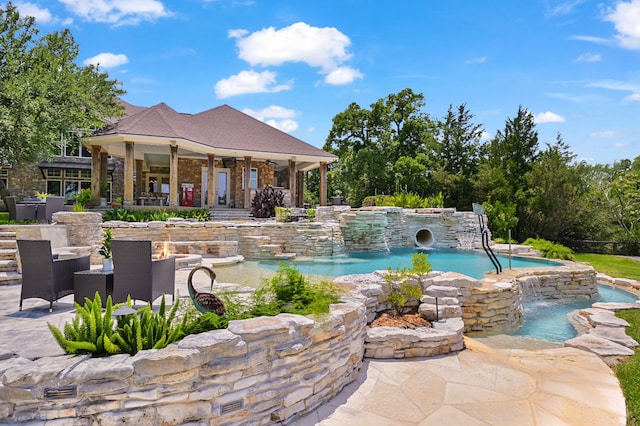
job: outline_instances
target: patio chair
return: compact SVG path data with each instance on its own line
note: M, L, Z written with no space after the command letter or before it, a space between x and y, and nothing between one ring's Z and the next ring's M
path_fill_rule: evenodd
M74 292L74 271L90 270L90 256L61 259L53 259L50 240L17 240L22 276L22 287L20 299L20 311L24 299L33 298L40 298L50 302L49 312L52 312L53 302L65 296Z
M45 203L38 207L37 216L38 221L50 223L51 222L53 213L64 210L65 200L63 196L48 196Z
M163 294L170 294L175 302L175 257L170 257L159 259L152 259L152 245L150 240L115 240L111 241L114 274L113 289L113 303L126 302L128 295L133 300L143 300L151 303Z
M20 204L16 203L15 197L11 196L6 196L6 206L9 213L9 219L14 221L25 220L36 220L37 206L36 204Z

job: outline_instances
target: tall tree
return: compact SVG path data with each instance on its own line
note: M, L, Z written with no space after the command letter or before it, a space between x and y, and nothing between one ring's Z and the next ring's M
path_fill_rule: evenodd
M526 176L539 156L538 145L538 133L535 129L534 116L520 105L516 117L507 119L504 131L498 131L489 144L485 145L476 187L478 193L486 195L486 199L490 202L500 201L507 205L516 204L516 217L522 218L524 214L522 202L524 200L527 187ZM528 237L520 228L516 228L514 237L519 240ZM519 227L523 224L520 220Z
M21 17L15 6L8 2L0 11L0 161L6 165L14 165L46 158L60 152L61 136L70 133L86 132L104 125L103 119L120 115L122 110L117 98L124 94L117 81L108 79L108 74L100 72L95 66L80 66L76 64L79 48L69 30L50 33L40 37L33 17ZM0 182L0 193L5 197L6 189Z
M483 131L482 125L473 123L473 114L466 108L466 104L462 104L455 109L450 105L446 116L438 124L437 140L432 146L433 163L435 171L434 176L443 193L448 207L455 207L462 210L470 210L474 201L473 186L478 170L480 142Z
M553 241L566 241L574 237L575 227L579 218L581 190L580 177L572 163L576 157L558 134L555 144L547 146L545 150L541 152L537 161L531 165L531 169L525 177L527 187L524 198L521 202L523 215L520 219L521 232L525 235L538 237Z

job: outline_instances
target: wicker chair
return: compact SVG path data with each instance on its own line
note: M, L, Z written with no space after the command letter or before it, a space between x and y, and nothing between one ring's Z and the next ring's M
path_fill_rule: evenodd
M15 197L9 195L6 199L6 206L9 213L9 219L14 221L27 220L36 220L37 208L38 206L35 204L17 204Z
M90 256L62 259L53 259L50 240L17 240L22 274L22 287L20 299L20 310L22 310L22 303L24 299L33 298L40 298L50 302L49 312L52 312L53 302L65 296L74 292L74 272L90 269Z
M38 207L37 216L38 221L50 223L51 222L53 213L64 210L65 197L61 196L48 196L44 204Z
M113 293L113 303L126 302L128 295L133 300L143 300L151 303L163 294L170 294L175 302L175 258L169 257L162 259L152 259L152 246L150 240L113 240L111 242L114 272Z

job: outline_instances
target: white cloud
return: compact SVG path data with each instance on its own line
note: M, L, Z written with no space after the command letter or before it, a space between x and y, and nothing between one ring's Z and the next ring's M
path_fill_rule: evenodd
M488 57L484 56L482 57L476 57L466 60L465 62L468 64L485 63L488 59Z
M633 135L631 131L608 130L608 131L592 132L588 135L592 138L605 139L610 139L626 137Z
M243 110L243 112L255 118L262 120L266 118L292 118L298 115L298 112L294 110L275 105L269 105L271 106L262 109L258 111L247 108Z
M579 55L576 59L577 62L598 62L602 59L601 55L597 54L593 54L589 52Z
M588 87L594 87L607 89L612 90L627 91L636 92L640 92L640 85L633 83L626 82L622 81L612 80L602 80L587 84Z
M171 12L167 10L161 1L154 0L59 0L71 12L79 16L88 21L101 22L117 25L136 25L143 21L152 21L159 18L172 16Z
M282 131L287 133L291 133L297 130L298 126L297 122L294 120L266 120L265 123Z
M102 68L113 68L128 63L129 61L126 55L122 54L117 54L105 52L92 57L85 60L83 65L91 65L98 66L98 65Z
M631 95L625 97L624 100L631 101L640 101L640 93L635 93Z
M571 40L576 40L589 42L597 44L609 44L612 42L611 41L605 38L590 36L572 36L568 38Z
M537 124L556 122L565 122L565 118L555 113L548 111L546 112L542 112L535 115L534 122Z
M53 22L54 18L48 8L41 8L37 5L33 3L27 2L19 2L15 5L18 10L21 16L30 16L36 19L37 23L42 23L44 24Z
M628 2L618 2L613 8L608 11L610 12L605 18L605 20L612 22L617 32L616 37L622 47L629 49L640 49L640 25L637 24L640 22L640 0L632 0Z
M242 29L235 29L228 32L229 37L238 39L236 44L239 50L239 57L253 66L279 66L289 63L304 63L313 68L318 68L321 74L325 74L325 83L333 85L339 85L351 83L358 78L363 78L363 74L358 70L344 65L353 55L347 51L352 42L347 36L335 28L331 27L313 27L301 21L281 29L270 27L251 33Z
M297 111L279 106L275 105L271 105L258 111L247 108L244 109L243 112L272 126L282 131L289 133L296 131L298 127L298 123L292 119L299 114Z
M360 79L365 76L359 71L355 69L348 67L339 67L334 70L328 73L325 78L325 83L332 85L343 85L348 84L359 78Z
M490 140L491 138L491 134L486 131L482 131L480 138L480 140Z
M252 70L248 71L243 71L238 74L225 79L219 80L216 84L214 90L218 98L225 98L242 94L261 93L273 93L291 89L292 82L284 84L276 84L276 73L271 71L256 72Z

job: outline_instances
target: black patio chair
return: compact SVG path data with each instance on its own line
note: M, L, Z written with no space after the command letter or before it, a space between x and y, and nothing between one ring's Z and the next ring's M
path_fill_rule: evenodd
M172 295L172 301L175 301L175 257L170 257L159 259L152 259L152 245L150 240L111 240L114 273L113 290L113 303L126 302L128 295L133 300L143 300L151 303L163 294Z
M53 213L64 210L65 206L65 200L63 196L48 196L44 204L38 207L37 215L38 217L38 221L50 223L51 222Z
M38 206L35 204L18 204L14 196L6 196L6 206L9 213L9 219L14 221L27 220L36 220L37 208Z
M50 302L49 312L52 312L53 302L65 296L74 292L74 272L90 269L90 255L72 258L58 259L53 258L50 240L17 240L22 276L22 287L20 299L20 310L22 310L22 303L24 299L33 298L40 298Z

